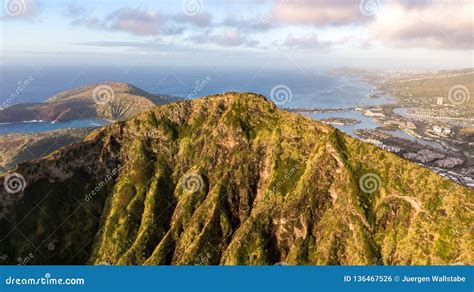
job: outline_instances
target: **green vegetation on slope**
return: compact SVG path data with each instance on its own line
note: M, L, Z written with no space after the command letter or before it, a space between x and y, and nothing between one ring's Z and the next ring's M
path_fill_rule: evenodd
M23 164L15 172L23 174L28 184L22 195L15 197L0 191L0 201L7 212L0 229L0 254L7 254L11 263L32 251L34 263L145 264L176 264L180 265L209 264L245 264L260 265L284 262L291 264L431 264L474 263L469 249L473 244L473 192L444 179L429 171L370 145L349 137L335 129L304 117L279 110L261 95L229 93L200 99L161 106L125 122L116 123L94 132L84 142L64 148L41 160ZM377 177L376 188L367 191L359 182L368 175ZM120 168L116 175L104 182L107 173ZM51 238L56 240L54 251L47 248ZM101 185L96 194L89 195Z
M53 121L61 121L92 118L112 120L115 121L128 119L138 114L151 109L156 105L160 105L179 100L179 98L166 95L161 95L151 94L129 84L116 82L108 82L106 83L98 84L76 88L62 92L47 99L44 103L26 104L16 104L8 107L0 111L0 122L5 123L10 123L34 120Z
M16 134L0 135L0 173L14 168L20 163L44 156L64 146L82 141L92 130L84 127L79 129L64 129L55 131L38 133Z

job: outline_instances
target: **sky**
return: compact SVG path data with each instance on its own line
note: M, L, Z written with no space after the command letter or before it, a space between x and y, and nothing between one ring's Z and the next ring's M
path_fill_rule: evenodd
M243 0L239 1L221 0L177 0L161 1L129 0L85 0L77 1L43 0L0 0L4 2L0 21L0 65L5 66L41 65L64 66L92 63L99 66L111 66L115 64L142 66L201 66L216 64L233 68L264 65L279 68L294 66L318 68L335 67L354 67L372 69L441 69L474 67L474 0Z

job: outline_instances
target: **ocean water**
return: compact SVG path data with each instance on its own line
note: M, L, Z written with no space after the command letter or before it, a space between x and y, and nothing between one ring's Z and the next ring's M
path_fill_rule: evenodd
M355 134L355 130L366 129L376 129L381 126L371 117L365 116L360 112L358 111L344 111L340 112L309 113L304 115L314 119L319 120L329 118L344 118L355 119L361 122L356 124L340 125L332 125L342 131L351 136L361 138ZM398 130L381 130L391 135L408 140L415 142L438 149L443 149L442 145L434 141L422 139L413 136L401 130L397 129Z
M54 123L41 121L29 121L18 123L0 124L0 135L3 135L13 133L32 133L52 131L61 129L72 128L93 128L103 126L109 123L109 121L100 119L82 119L80 120L74 120Z
M185 98L197 98L203 96L231 91L242 92L256 92L276 101L278 106L285 108L347 108L380 104L395 103L395 98L388 96L382 96L375 99L365 97L372 91L373 85L358 79L334 75L320 70L295 71L268 69L222 69L218 70L207 68L138 68L134 67L126 68L117 66L108 68L90 67L1 68L0 97L0 105L7 106L18 103L27 103L42 102L51 96L65 90L81 86L109 81L127 82L151 93L174 95ZM101 125L107 121L85 120L55 123L20 123L5 125L0 125L0 134L19 132L39 132L74 127L87 127ZM352 134L352 130L360 127L373 128L377 126L371 118L367 118L356 112L346 112L346 116L357 115L353 117L362 121L362 123L348 127L347 133ZM327 113L313 118L341 116L334 113Z
M277 105L284 108L309 108L336 109L395 103L395 98L391 96L381 96L377 98L366 98L373 88L371 84L356 78L340 76L319 70L293 71L269 69L223 69L219 70L208 68L152 68L122 67L118 66L105 68L94 67L16 68L1 67L0 82L0 106L9 106L13 104L42 102L54 94L76 87L109 81L116 81L129 83L151 93L174 95L184 98L193 98L230 91L258 93L276 101ZM0 135L12 133L27 133L42 132L68 128L100 127L110 122L105 120L93 119L86 119L54 123L25 121L21 123L0 124ZM339 129L356 138L354 131L358 129L374 129L379 126L373 118L364 116L358 111L349 110L340 112L329 112L305 115L315 119L321 119L333 117L352 118L362 122L351 125L334 125ZM440 147L437 143L416 138L401 131L392 131L391 134L435 147ZM397 112L404 113L404 109L397 108Z
M353 107L361 104L368 105L392 102L389 97L368 100L364 98L373 87L366 82L353 78L337 76L320 70L298 71L267 69L231 69L213 70L206 68L125 68L121 67L97 68L91 67L39 68L13 68L3 67L0 73L0 104L6 102L10 105L16 103L41 102L49 97L62 91L80 86L109 81L127 82L151 93L157 93L173 95L186 98L192 98L231 91L244 92L254 92L270 97L273 88L283 85L291 91L291 97L281 106L292 108L298 107L313 108L340 108Z

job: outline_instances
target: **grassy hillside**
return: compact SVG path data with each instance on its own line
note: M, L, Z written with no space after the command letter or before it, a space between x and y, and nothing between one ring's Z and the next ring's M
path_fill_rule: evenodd
M16 167L20 163L30 160L42 157L65 146L82 141L86 136L90 133L91 129L86 128L84 129L66 129L49 132L21 134L10 134L0 136L0 173Z
M109 83L98 84L76 88L58 94L48 99L46 102L37 104L17 104L0 111L0 123L8 123L35 120L54 121L59 121L90 118L95 118L113 120L123 120L128 119L142 112L150 109L157 105L161 105L177 100L177 98L165 95L157 95L151 94L129 84L114 82L107 82Z
M0 254L8 255L7 263L14 264L16 259L33 253L32 262L44 264L147 264L205 265L212 264L237 265L264 265L285 262L289 264L371 265L376 264L411 265L474 263L471 248L473 244L473 192L442 178L430 171L370 145L349 137L331 127L301 116L279 110L261 95L229 93L185 102L180 102L158 107L126 122L119 122L93 132L84 142L64 148L43 159L21 165L14 171L25 178L26 189L13 195L0 189L0 201L5 217L0 223Z
M44 103L36 104L18 104L0 111L0 123L10 123L34 120L55 121L81 119L88 118L114 120L126 120L140 113L151 109L157 105L161 105L178 100L178 98L165 95L156 95L148 93L134 86L124 83L110 82L72 89L53 96ZM13 168L25 161L42 157L64 146L81 141L92 129L66 129L58 131L29 134L18 134L0 135L0 173Z

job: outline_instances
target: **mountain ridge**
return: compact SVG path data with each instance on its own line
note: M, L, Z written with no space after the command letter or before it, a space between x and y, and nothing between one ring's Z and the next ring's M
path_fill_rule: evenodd
M90 118L94 119L125 120L144 111L150 110L156 105L164 104L180 100L180 98L167 95L159 95L151 94L137 87L127 83L111 82L105 82L66 90L49 98L45 102L36 104L18 104L0 111L0 123L11 123L35 120L42 120L46 122L51 122ZM79 128L69 128L60 130L35 133L13 133L0 137L1 154L0 163L0 173L13 168L19 163L29 160L39 158L52 152L63 146L81 141L93 129ZM100 93L104 94L103 99L99 98Z
M112 120L124 120L130 118L139 113L150 109L157 105L178 101L178 98L167 95L151 94L137 87L127 83L115 82L106 82L71 89L59 93L49 98L44 103L37 103L15 104L0 111L0 123L10 123L35 120L49 121L51 122L81 119L94 118Z
M472 191L455 184L421 167L375 147L347 136L336 129L305 117L279 110L263 96L250 93L225 93L195 100L179 102L157 107L126 121L118 122L92 132L83 142L63 148L42 159L21 164L15 171L25 177L26 189L15 196L0 189L0 202L6 218L2 221L0 252L11 256L9 264L14 263L14 259L35 250L34 263L63 264L177 264L267 265L276 263L365 265L378 264L472 264L473 260L469 248L472 244ZM47 248L54 241L54 249Z

